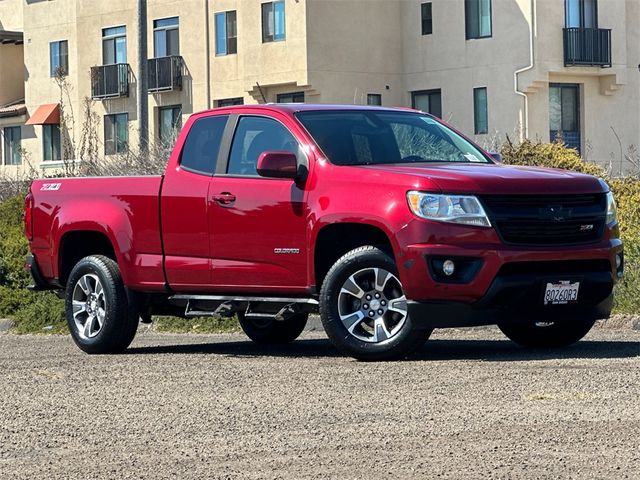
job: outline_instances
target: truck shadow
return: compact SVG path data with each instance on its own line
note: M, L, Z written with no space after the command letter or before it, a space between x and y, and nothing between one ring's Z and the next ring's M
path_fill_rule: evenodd
M431 361L464 360L493 361L501 362L561 359L608 359L640 357L640 341L583 341L568 348L548 350L538 350L521 348L507 340L445 340L435 339L429 341L421 348L405 360L408 361ZM135 354L170 354L174 355L193 354L208 354L238 357L263 357L320 358L343 357L327 339L302 339L287 345L277 346L261 346L248 341L238 341L155 346L130 348L126 353Z

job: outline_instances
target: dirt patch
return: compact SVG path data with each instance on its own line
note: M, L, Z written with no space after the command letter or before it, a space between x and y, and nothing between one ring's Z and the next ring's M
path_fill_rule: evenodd
M612 329L616 330L621 329L628 329L633 330L640 331L640 315L628 314L617 314L612 316L606 320L602 320L597 322L595 328L606 329Z

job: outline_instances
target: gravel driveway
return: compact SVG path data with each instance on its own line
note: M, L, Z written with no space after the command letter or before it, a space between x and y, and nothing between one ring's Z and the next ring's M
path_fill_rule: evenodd
M640 479L640 333L629 330L595 330L579 345L552 354L523 351L504 339L495 328L472 330L439 331L412 360L393 363L360 363L337 354L322 334L310 332L290 346L270 349L256 347L239 335L193 335L139 334L130 353L118 356L87 356L76 349L69 338L0 335L0 478L5 479L71 478L80 479L333 478L337 479L430 478L529 478L540 479L577 478Z

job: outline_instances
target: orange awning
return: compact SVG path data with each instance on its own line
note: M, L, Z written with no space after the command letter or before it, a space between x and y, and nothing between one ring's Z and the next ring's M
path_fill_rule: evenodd
M60 115L59 104L46 104L38 107L33 115L29 119L25 124L28 125L35 125L56 124L56 125L60 123Z

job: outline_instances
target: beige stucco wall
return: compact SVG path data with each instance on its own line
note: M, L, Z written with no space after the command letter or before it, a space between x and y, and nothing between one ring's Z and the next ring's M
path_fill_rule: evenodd
M245 103L256 103L264 101L256 83L261 86L267 102L275 102L277 93L284 93L308 90L307 61L307 32L306 28L307 4L305 0L285 0L285 24L286 40L262 44L261 2L254 0L217 0L211 2L210 15L211 88L213 100L238 97L244 97ZM237 10L237 54L219 56L215 56L215 13L230 10Z
M0 30L15 31L23 31L23 7L22 5L25 0L0 0Z
M402 73L401 0L307 0L307 39L309 80L318 94L312 101L330 103L366 104L367 93L382 94L383 105L390 106L403 105L404 95Z

